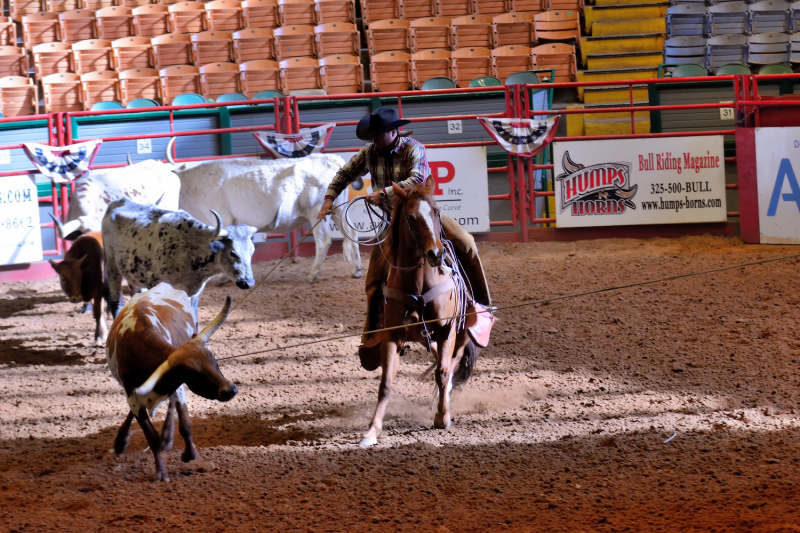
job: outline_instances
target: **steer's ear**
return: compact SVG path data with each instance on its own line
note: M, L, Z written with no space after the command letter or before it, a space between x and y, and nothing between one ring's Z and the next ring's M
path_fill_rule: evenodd
M135 389L136 394L144 396L150 393L154 388L162 377L170 370L171 366L169 358L163 362L143 384Z
M225 249L225 245L222 241L218 240L214 240L209 243L209 247L210 249L213 253L217 253Z

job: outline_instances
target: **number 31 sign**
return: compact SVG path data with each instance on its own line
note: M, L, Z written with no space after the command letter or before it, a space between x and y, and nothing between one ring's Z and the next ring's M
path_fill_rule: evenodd
M26 263L43 260L37 189L33 179L27 176L10 176L0 178L0 265Z

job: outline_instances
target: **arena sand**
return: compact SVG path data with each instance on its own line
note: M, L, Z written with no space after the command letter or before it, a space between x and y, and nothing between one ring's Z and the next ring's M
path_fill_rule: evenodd
M103 350L92 347L92 319L63 298L56 281L0 285L0 531L410 531L417 532L550 531L663 531L800 532L800 417L798 413L798 261L785 261L499 313L491 347L483 352L467 389L455 398L455 423L450 431L433 430L433 384L417 380L428 364L420 347L405 356L379 445L369 450L356 447L376 402L379 372L362 371L355 355L357 337L220 363L224 374L239 385L240 395L225 405L189 395L199 459L189 464L180 463L181 439L166 456L172 482L155 483L153 458L137 425L128 453L117 459L109 449L127 408L120 386L109 375ZM569 243L485 244L480 246L497 306L796 253L796 247L745 246L735 238L695 237L676 240L613 240ZM230 318L209 344L219 357L359 332L364 304L361 280L348 279L349 266L335 255L327 261L317 284L305 283L311 259L285 263ZM245 293L231 286L208 288L201 299L201 324L215 316L229 292L238 301ZM273 264L257 265L257 279Z

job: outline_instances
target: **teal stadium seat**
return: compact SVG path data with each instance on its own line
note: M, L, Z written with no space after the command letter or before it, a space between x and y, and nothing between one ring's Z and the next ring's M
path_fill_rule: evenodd
M505 85L530 84L539 84L540 82L539 77L533 72L524 71L520 72L514 73L505 80Z
M474 78L468 85L468 87L495 87L502 86L500 80L494 77L487 77Z
M278 97L282 97L285 95L281 91L275 90L263 90L258 92L253 96L253 100L270 99Z
M772 64L770 65L765 65L759 69L758 74L764 74L762 75L773 74L791 74L792 70L789 66L782 64Z
M672 78L704 77L707 76L706 70L703 66L695 64L684 64L676 66L672 73Z
M182 94L174 98L171 105L176 106L185 105L189 105L202 104L207 103L206 99L201 95L193 93L188 93Z
M145 108L158 107L161 105L154 100L142 98L136 98L128 103L125 107L128 109Z
M227 93L219 96L216 100L217 103L223 103L241 101L245 101L249 99L247 96L241 93Z
M456 88L455 82L451 79L447 77L434 77L425 81L422 86L420 90L435 90L452 89Z
M750 70L747 66L739 64L728 64L730 65L725 65L719 68L715 74L715 75L719 76L736 75L747 75L752 74Z
M92 105L91 111L101 111L112 110L125 109L121 103L114 101L103 101L101 102L97 102Z

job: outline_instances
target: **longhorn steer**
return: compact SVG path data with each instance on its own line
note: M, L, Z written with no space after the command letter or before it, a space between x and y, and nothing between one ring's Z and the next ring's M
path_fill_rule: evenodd
M127 279L133 295L143 288L151 288L162 282L170 283L174 288L185 291L191 298L193 309L197 312L198 299L209 278L216 274L224 274L243 290L254 286L251 262L254 246L251 239L257 228L243 225L233 225L223 229L218 214L216 228L206 225L182 210L170 211L122 198L110 204L103 220L102 230L106 251L106 270L110 293L109 304L115 318L120 308L122 278Z
M260 231L283 233L305 226L309 222L315 222L329 185L345 161L335 154L313 154L306 157L294 159L263 160L252 158L242 158L207 161L188 169L177 171L181 180L180 207L202 221L210 223L209 210L216 210L225 222L255 226ZM323 222L314 228L316 255L308 281L313 282L317 277L331 244L331 235ZM361 277L362 265L358 245L345 238L343 245L344 259L354 266L353 277ZM345 231L342 221L342 209L333 209L332 220L341 231ZM172 164L171 148L174 138L168 145L166 157ZM336 205L345 202L344 196Z
M189 417L184 384L194 393L208 399L227 402L237 394L237 387L221 374L214 355L206 345L213 333L222 326L231 309L231 299L229 295L221 312L203 331L197 334L197 315L187 294L162 283L146 292L134 295L112 324L106 348L107 360L111 373L124 389L130 410L115 439L114 451L119 456L128 447L130 426L134 416L142 429L155 459L157 480L168 481L168 474L160 452L170 450L173 442L175 411L179 421L179 430L186 446L181 458L186 463L198 456L192 440L192 425ZM150 420L158 405L166 399L170 402L160 437Z

